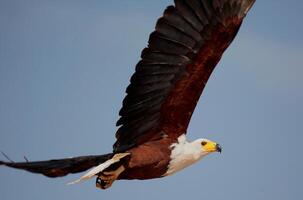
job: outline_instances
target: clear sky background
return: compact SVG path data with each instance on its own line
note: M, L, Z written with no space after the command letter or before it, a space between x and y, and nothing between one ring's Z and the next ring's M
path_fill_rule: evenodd
M21 199L36 200L71 199L75 200L90 199L187 199L238 200L273 199L277 200L294 199L303 199L302 181L303 171L302 143L303 139L303 59L303 2L299 0L258 0L251 10L234 42L228 50L212 75L194 113L187 136L191 139L203 137L218 141L223 147L223 154L212 154L197 164L171 177L145 181L119 181L106 191L96 189L94 180L71 186L65 186L67 182L78 178L81 174L72 175L57 179L50 179L43 176L1 167L0 172L0 192L1 200L10 200ZM78 0L0 0L0 149L8 154L13 160L20 161L25 154L30 160L39 160L110 152L114 140L115 126L125 89L139 59L141 50L146 46L149 33L153 31L156 19L161 16L166 6L172 4L172 0L113 0L109 1L95 0L82 1Z

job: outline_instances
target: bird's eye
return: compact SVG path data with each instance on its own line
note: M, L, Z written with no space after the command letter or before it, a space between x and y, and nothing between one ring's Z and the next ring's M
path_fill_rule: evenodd
M208 143L206 141L202 141L201 145L204 146Z

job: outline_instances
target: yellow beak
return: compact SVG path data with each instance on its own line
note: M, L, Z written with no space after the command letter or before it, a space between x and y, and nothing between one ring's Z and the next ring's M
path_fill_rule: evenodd
M209 141L208 143L207 141L207 144L203 146L204 150L208 152L220 152L221 154L222 150L222 149L220 145L214 142Z

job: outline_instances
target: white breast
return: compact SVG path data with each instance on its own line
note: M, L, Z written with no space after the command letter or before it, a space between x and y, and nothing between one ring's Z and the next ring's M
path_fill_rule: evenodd
M181 170L188 166L192 165L203 157L208 154L202 150L200 142L189 142L186 140L186 136L183 134L178 138L178 142L171 145L172 151L170 156L171 160L169 164L167 172L163 175L166 176L171 175L176 172Z

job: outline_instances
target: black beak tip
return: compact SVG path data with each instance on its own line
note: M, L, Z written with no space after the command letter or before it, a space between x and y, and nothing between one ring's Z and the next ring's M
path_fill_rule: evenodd
M221 153L222 151L222 147L218 144L216 144L216 148L217 152Z

